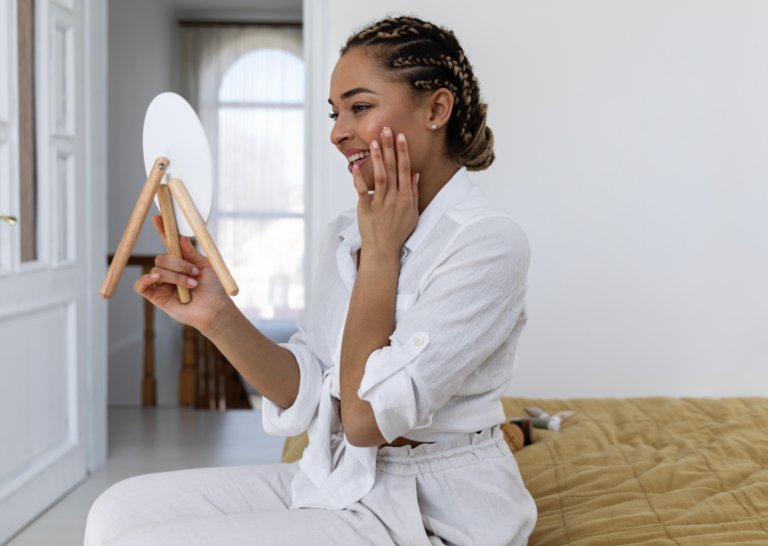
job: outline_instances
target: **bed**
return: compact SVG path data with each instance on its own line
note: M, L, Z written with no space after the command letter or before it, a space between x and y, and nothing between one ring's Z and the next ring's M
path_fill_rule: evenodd
M503 398L506 417L524 416L523 406L538 406L551 413L561 410L576 410L576 414L565 422L560 432L535 430L535 443L515 453L523 479L536 502L539 516L528 546L642 546L768 545L768 398L717 399L656 397L652 398L547 400L518 398ZM306 434L286 440L282 462L297 461L307 443Z

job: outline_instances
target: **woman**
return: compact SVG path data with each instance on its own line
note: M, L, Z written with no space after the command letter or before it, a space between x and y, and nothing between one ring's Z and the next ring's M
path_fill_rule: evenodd
M134 289L180 322L194 326L210 339L264 397L263 422L269 434L291 436L309 429L310 444L299 463L247 467L200 469L141 476L118 483L97 499L89 516L85 545L227 545L274 544L525 545L535 523L536 509L497 425L505 419L500 400L514 374L516 342L526 321L525 306L529 252L524 232L508 215L494 206L467 177L466 170L483 170L493 163L493 138L472 69L453 33L415 18L401 17L382 20L348 38L331 79L332 143L346 156L359 199L357 209L342 214L327 228L309 305L299 320L299 332L286 344L273 344L254 328L225 293L207 260L183 238L183 259L159 255L152 273L139 278ZM193 288L192 303L181 306L176 296L176 284ZM161 218L155 216L155 227L163 234Z

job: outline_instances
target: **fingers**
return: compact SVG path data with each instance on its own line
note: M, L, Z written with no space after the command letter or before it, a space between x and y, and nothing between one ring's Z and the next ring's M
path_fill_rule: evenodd
M134 285L134 290L140 295L153 302L160 296L164 295L168 296L172 292L177 291L175 287L169 284L168 285L152 286L158 282L159 274L147 274L141 276Z
M189 276L195 276L199 274L199 269L193 264L181 258L169 254L167 255L158 255L155 260L155 265L160 268L176 272Z
M202 254L193 246L189 237L184 236L180 236L180 246L183 259L201 268L207 262L207 258Z
M354 163L352 168L353 180L354 185L359 197L359 203L366 205L370 204L371 198L361 170L358 164Z
M397 191L397 185L398 159L396 155L394 139L390 127L384 127L381 134L382 140L382 154L388 183L386 193L393 193Z
M386 192L387 184L387 177L386 170L384 166L382 154L379 142L377 140L373 140L370 144L371 148L371 155L370 157L373 165L374 177L374 200L378 202L383 201Z
M154 278L153 283L165 283L183 286L189 288L194 288L198 283L196 280L184 274L158 267L154 267L148 277Z
M206 257L199 252L191 243L189 237L179 235L180 245L183 259L195 265L200 265L200 262L205 261ZM160 235L163 243L167 251L170 252L165 235L162 216L158 215L153 215L153 222L154 226Z
M411 174L410 160L406 138L401 132L395 140L389 127L384 127L381 134L381 145L375 140L370 143L371 159L373 167L375 192L373 197L373 201L381 201L388 195L398 194L418 211L418 191L414 189L414 180ZM361 194L356 180L355 185L359 195ZM355 168L353 164L353 177L355 174ZM362 181L362 174L359 175Z
M401 195L409 200L412 198L412 182L410 164L406 138L404 134L400 133L397 138L396 149L396 163L398 186L398 190Z

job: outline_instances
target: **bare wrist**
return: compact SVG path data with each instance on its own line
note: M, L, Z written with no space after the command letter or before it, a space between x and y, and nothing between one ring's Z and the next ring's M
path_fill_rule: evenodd
M216 340L226 337L228 331L232 331L241 320L245 318L237 306L231 301L216 313L213 319L205 329L201 333L207 338L216 344Z
M389 249L373 246L369 248L361 247L361 255L363 263L367 262L369 263L373 262L383 264L395 262L399 264L400 260L400 249Z

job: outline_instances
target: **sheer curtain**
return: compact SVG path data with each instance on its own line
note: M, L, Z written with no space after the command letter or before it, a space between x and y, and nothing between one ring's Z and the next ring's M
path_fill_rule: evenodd
M304 65L302 58L302 33L300 28L260 26L181 26L181 92L198 112L209 138L214 158L215 184L215 202L209 228L240 287L240 293L234 300L247 316L267 335L276 341L285 341L296 330L296 319L304 306L305 207L304 198Z

